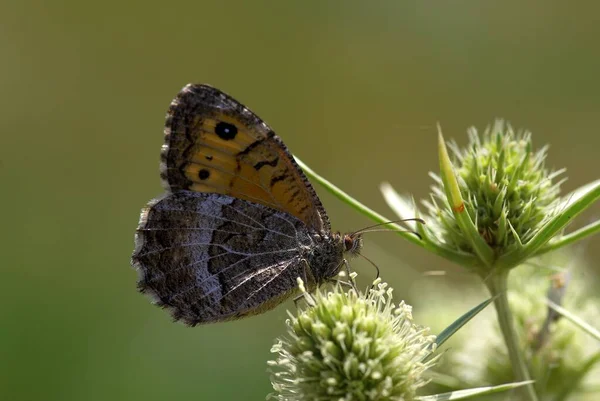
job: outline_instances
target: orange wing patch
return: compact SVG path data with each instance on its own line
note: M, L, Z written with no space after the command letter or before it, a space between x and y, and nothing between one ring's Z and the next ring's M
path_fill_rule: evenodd
M162 154L162 176L171 192L182 189L200 192L215 192L254 202L292 214L310 226L319 230L330 227L316 193L283 144L268 126L242 105L216 89L203 85L187 85L173 102L169 111L165 131L166 139Z

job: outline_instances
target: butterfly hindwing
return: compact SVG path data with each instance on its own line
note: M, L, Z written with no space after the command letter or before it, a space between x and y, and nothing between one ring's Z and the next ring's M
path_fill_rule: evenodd
M234 99L219 90L206 85L189 85L183 88L173 101L168 112L165 130L165 142L163 146L161 173L167 189L173 192L180 190L223 194L261 204L293 215L318 232L330 230L328 218L313 188L283 143L265 123L248 109Z
M179 191L167 195L153 202L143 211L136 237L136 248L133 258L133 265L140 271L139 289L152 295L158 304L169 309L174 318L182 320L191 325L234 319L238 317L259 313L276 305L297 290L296 277L311 281L310 272L301 254L301 248L311 246L312 240L304 223L290 215L258 204L216 193L199 193L188 191Z

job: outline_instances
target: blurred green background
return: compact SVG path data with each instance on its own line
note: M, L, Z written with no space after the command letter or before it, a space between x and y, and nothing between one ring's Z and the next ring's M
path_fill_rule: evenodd
M535 145L551 144L548 167L568 167L567 192L600 176L598 159L600 108L599 3L571 4L557 0L524 2L362 1L170 1L166 2L114 1L26 1L0 3L0 105L0 172L2 191L0 345L0 400L261 400L270 390L266 363L273 340L283 333L288 303L269 313L245 320L190 329L171 322L169 316L135 291L136 273L128 265L141 206L162 192L158 170L164 115L173 96L188 82L207 82L235 96L268 122L297 156L366 204L392 217L377 188L386 179L401 191L426 198L431 181L426 172L437 169L435 123L440 122L447 137L466 144L465 129L472 125L482 129L496 117L506 117L515 127L533 130ZM463 281L464 272L390 234L373 234L367 237L364 253L381 267L383 277L396 288L397 297L410 299L409 289L428 270L448 269L448 275L430 280ZM318 188L336 230L356 229L371 223ZM358 261L353 265L364 280L375 275L371 266ZM597 206L576 223L582 224L600 213ZM600 260L598 246L589 246L590 260Z

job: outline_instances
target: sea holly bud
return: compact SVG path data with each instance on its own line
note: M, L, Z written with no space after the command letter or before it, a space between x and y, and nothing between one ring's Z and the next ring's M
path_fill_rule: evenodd
M469 132L470 144L465 150L453 145L458 186L463 199L464 210L475 224L478 232L488 246L495 250L502 252L510 250L513 245L527 243L545 222L552 218L558 211L556 207L559 200L560 185L562 181L555 182L564 169L552 172L545 168L546 146L534 153L530 132L516 134L510 126L498 122L481 137L473 127ZM458 249L468 251L472 246L461 232L455 219L443 219L443 235L446 242L455 244ZM461 206L451 205L448 198L442 195L443 187L433 193L437 202L429 204L429 212L446 214L453 208ZM441 206L445 211L438 210Z
M515 132L511 126L499 120L480 135L474 127L469 130L469 143L464 149L452 142L447 147L440 130L438 151L440 162L440 174L429 173L435 182L432 188L430 200L423 201L429 216L424 216L425 226L418 225L413 227L419 232L430 250L473 270L485 278L491 270L502 269L508 270L529 258L574 241L574 237L561 237L563 229L575 217L600 197L600 181L589 184L563 197L559 195L565 169L551 170L546 167L545 162L548 146L535 150L530 131ZM407 200L399 195L387 184L383 184L382 190L388 203L401 218L408 218L420 213ZM588 235L600 230L596 221L584 235Z

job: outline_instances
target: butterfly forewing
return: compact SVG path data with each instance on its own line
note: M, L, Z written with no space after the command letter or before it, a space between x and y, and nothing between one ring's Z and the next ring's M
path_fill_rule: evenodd
M206 85L187 85L173 101L168 112L165 130L165 142L162 153L162 174L166 187L171 191L186 190L224 194L261 204L290 214L301 220L308 226L318 231L329 231L329 220L314 190L283 143L265 123L247 108L221 91Z

